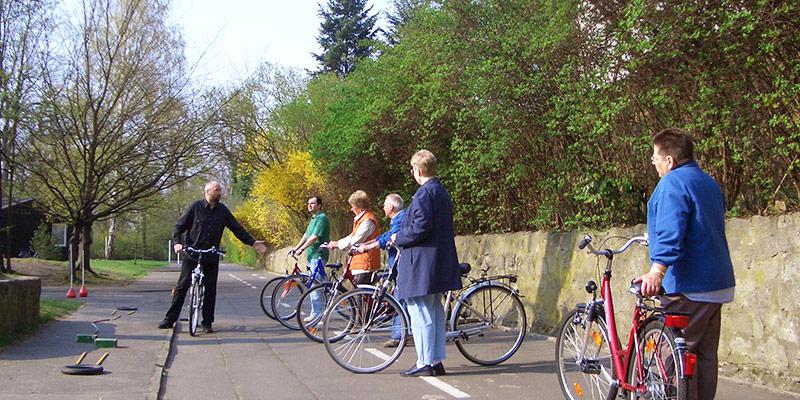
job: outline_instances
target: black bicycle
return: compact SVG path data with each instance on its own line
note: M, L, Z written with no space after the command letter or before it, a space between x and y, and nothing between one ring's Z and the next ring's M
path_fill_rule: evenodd
M201 262L215 256L220 257L224 256L224 252L220 251L214 247L205 250L201 250L190 247L184 247L183 252L190 257L197 260L197 264L192 273L191 277L189 311L189 332L191 336L195 336L196 334L203 307L205 288L203 280L204 276L202 269Z
M394 274L400 254L393 264L374 289L357 288L338 296L324 318L323 341L329 354L335 362L345 369L357 373L373 373L383 370L399 358L405 346L409 323L408 314L392 293ZM482 268L479 278L468 277L471 267L467 264L460 264L461 275L471 282L459 291L448 291L445 295L445 311L448 319L446 339L455 342L457 349L471 362L481 365L496 365L510 358L520 347L524 339L527 327L527 317L517 288L512 285L518 280L516 275L488 275L489 268ZM385 354L375 346L397 335L400 336L399 344L391 354Z

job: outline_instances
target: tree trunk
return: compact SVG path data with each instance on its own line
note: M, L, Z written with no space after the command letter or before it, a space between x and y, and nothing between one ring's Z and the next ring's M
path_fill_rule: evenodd
M13 216L14 212L13 207L13 180L14 176L13 161L13 156L14 146L12 142L11 146L7 145L5 150L12 153L12 163L7 163L6 168L7 203L6 212L7 221L6 222L6 249L5 270L9 273L13 272L11 264L12 251L13 251L12 230L14 225Z
M0 273L12 272L10 263L10 259L11 247L10 249L11 234L10 229L8 224L6 224L4 234L6 238L6 243L2 247L2 251L0 255L3 259L0 259ZM3 189L4 175L3 171L6 164L4 160L0 160L0 204L2 203ZM8 203L6 206L10 216L11 207ZM0 152L2 152L3 146L2 140L0 140ZM7 265L5 264L7 259Z
M69 248L68 255L68 268L71 267L72 271L73 282L78 282L78 277L79 269L77 259L78 259L79 237L79 226L76 224L74 224L72 230L69 240L68 244Z
M146 250L147 246L147 217L145 213L142 213L142 222L141 226L142 238L141 259L145 259Z
M90 255L92 239L92 224L90 223L82 226L80 236L80 257L81 265L86 273L90 273L95 276L98 274L91 269L90 262Z
M110 260L114 258L114 250L116 235L116 216L110 220L110 223L108 231L108 235L106 240L105 247L104 256L106 260Z

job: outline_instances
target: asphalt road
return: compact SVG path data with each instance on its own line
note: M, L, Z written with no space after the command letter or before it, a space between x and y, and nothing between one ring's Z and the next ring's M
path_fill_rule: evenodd
M216 332L191 337L185 322L179 323L161 384L161 392L166 399L212 398L217 399L421 399L482 398L517 399L564 399L558 386L553 358L554 346L552 339L529 336L514 357L499 366L489 367L477 366L464 359L452 343L447 345L446 376L437 378L407 378L400 375L401 371L411 366L415 360L414 347L409 347L395 364L380 373L364 375L350 373L333 362L322 345L307 340L300 332L290 331L265 316L259 305L260 289L270 275L234 265L223 265L220 270L215 327ZM722 379L720 383L717 398L734 400L745 399L774 400L787 396Z

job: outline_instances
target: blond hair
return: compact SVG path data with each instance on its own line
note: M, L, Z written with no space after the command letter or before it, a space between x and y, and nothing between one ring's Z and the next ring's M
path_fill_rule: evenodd
M353 192L348 199L348 203L352 206L357 207L361 209L369 209L370 201L368 195L362 190L358 190Z
M431 177L436 175L436 166L437 164L436 159L432 152L425 149L423 149L416 152L412 157L410 163L413 167L417 167L421 176L426 177Z

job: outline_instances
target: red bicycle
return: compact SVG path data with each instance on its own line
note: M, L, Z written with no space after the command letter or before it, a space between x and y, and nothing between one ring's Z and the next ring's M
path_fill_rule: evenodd
M627 347L622 348L617 330L611 289L612 263L614 255L623 253L634 243L647 246L647 238L643 236L632 237L618 250L607 249L597 250L591 244L593 237L586 235L579 245L580 250L588 247L590 254L606 257L607 261L600 288L600 299L597 295L598 285L591 279L586 285L586 291L593 296L591 302L580 304L568 314L562 323L556 343L555 353L560 386L567 399L601 399L612 400L619 394L623 399L674 400L688 400L688 380L693 376L696 356L688 351L680 330L688 325L688 314L668 312L655 305L655 299L641 296L640 283L631 285L629 292L637 296Z

